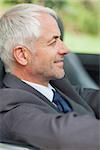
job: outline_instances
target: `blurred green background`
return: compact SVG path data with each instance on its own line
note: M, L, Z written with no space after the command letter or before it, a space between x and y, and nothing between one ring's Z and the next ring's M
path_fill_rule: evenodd
M64 26L64 41L66 45L67 46L68 46L71 51L77 53L83 53L100 54L100 0L0 0L0 15L13 5L20 3L34 3L44 5L54 9L59 15L63 22Z

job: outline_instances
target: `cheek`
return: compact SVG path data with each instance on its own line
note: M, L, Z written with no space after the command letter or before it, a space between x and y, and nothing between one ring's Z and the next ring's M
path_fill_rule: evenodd
M51 65L53 61L53 58L51 54L47 52L48 53L44 52L46 53L42 53L40 57L40 66L42 63L42 65L50 67L48 66Z
M48 57L47 57L43 55L39 56L41 57L35 57L35 59L33 61L33 67L35 67L36 71L38 69L42 70L46 68L48 68L49 64L49 60Z
M47 48L44 49L43 47L41 50L39 48L38 50L33 57L33 63L32 64L34 68L35 66L35 69L39 69L37 68L47 70L49 69L52 69L54 64L53 63L55 59L55 56L54 51L51 50Z

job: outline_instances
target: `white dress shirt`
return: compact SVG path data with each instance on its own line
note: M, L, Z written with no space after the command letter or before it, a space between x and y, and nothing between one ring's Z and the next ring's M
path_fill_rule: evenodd
M38 84L34 83L24 80L21 80L32 87L38 91L42 94L48 99L52 102L53 100L53 93L52 89L56 90L49 84L48 83L48 87Z

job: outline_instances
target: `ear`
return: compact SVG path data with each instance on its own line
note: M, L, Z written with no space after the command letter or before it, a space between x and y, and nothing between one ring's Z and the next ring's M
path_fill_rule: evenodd
M26 64L27 66L28 60L28 49L26 47L22 46L18 46L14 48L13 51L13 55L15 59L17 62L18 63L21 65L25 66Z

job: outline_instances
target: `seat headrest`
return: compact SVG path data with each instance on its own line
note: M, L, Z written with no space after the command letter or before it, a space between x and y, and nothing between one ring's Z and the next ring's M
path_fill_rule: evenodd
M2 87L2 83L5 72L4 66L2 61L1 60L0 58L0 87Z

